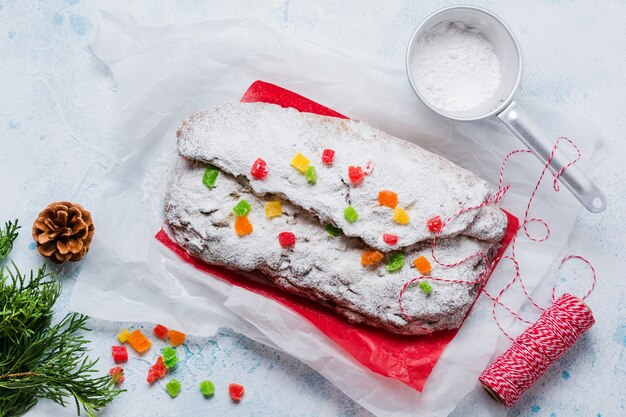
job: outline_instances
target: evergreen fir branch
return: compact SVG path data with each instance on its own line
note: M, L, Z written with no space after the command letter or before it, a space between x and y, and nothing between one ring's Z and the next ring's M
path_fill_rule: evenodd
M0 261L6 259L13 247L13 243L17 238L18 234L17 230L21 227L18 224L17 218L14 222L9 221L5 223L4 229L0 229Z

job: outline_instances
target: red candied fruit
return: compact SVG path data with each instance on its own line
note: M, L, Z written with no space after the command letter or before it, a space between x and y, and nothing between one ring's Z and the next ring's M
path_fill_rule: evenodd
M434 233L441 231L443 224L441 217L438 214L437 216L430 218L427 222L427 226L430 231Z
M128 352L126 346L121 345L123 346L112 346L111 350L112 352L112 356L115 363L118 363L127 362L128 358Z
M147 378L147 382L151 384L157 380L157 379L161 378L166 375L166 367L163 361L162 356L159 356L156 363L152 366L149 369Z
M229 395L234 402L239 402L243 396L244 394L245 389L242 385L234 383L233 383L229 385L228 389Z
M296 244L296 239L295 235L291 232L282 232L278 234L278 236L279 244L284 248L292 247Z
M259 158L253 163L253 164L250 172L252 176L258 179L262 179L266 177L268 173L268 168L267 164L263 159Z
M389 245L393 245L397 244L398 240L398 236L393 234L383 234L383 241Z
M111 376L114 384L117 385L121 384L124 380L124 371L122 367L118 366L112 368L108 371Z
M365 174L360 166L349 166L348 169L348 175L350 180L353 185L355 185L359 183L364 179L365 175Z
M332 165L333 161L334 161L335 151L331 149L324 149L322 155L322 162L327 165Z
M158 324L154 327L153 331L156 337L160 339L166 339L169 331L169 329L162 325Z

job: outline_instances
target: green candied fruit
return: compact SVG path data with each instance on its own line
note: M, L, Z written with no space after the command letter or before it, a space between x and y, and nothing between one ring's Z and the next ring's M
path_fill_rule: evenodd
M163 359L163 361L168 371L172 369L177 365L178 361L177 353L175 348L171 347L166 347L162 349Z
M329 225L326 225L325 229L327 232L331 237L335 237L339 236L342 232L342 230L341 229L336 227L331 224L327 224Z
M358 218L358 214L356 210L351 206L348 206L344 211L344 216L347 221L351 223L354 223Z
M396 272L402 269L403 266L405 262L405 258L404 254L400 252L396 252L391 255L387 263L386 269L387 267L388 272Z
M179 393L181 389L181 382L176 379L172 379L167 383L165 387L167 391L172 398L175 398Z
M306 169L305 173L306 179L308 183L312 184L316 184L316 179L317 179L315 167L311 165Z
M237 204L232 210L237 217L241 217L247 215L251 210L251 205L245 199L241 199Z
M432 287L428 281L424 280L423 280L419 282L418 285L420 289L424 294L429 295L432 291L433 290Z
M218 169L212 166L207 166L207 168L205 169L202 181L205 186L209 188L213 188L215 187L215 183L219 173Z
M213 396L214 394L215 388L213 382L212 382L208 380L205 380L200 382L199 387L200 385L200 390L203 395L203 396L208 398Z

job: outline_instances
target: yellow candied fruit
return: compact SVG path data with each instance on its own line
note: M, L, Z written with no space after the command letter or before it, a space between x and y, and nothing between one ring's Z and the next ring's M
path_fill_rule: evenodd
M408 224L410 220L408 213L405 209L400 207L396 207L394 210L393 215L393 219L396 223L404 225L404 224Z
M130 333L128 329L127 328L123 328L117 335L117 339L118 339L120 343L124 344L127 340Z
M249 234L253 232L253 227L247 216L243 216L237 217L234 224L234 228L236 232L239 236L244 236Z
M430 263L426 257L422 256L416 258L413 262L414 265L419 272L424 275L428 275L432 271L432 267Z
M378 263L382 260L384 256L381 252L377 251L369 250L367 250L362 253L361 264L364 266L369 266L374 265Z
M270 201L265 204L265 214L267 218L280 217L282 214L282 206L280 201Z
M310 160L303 155L302 153L298 152L293 158L291 161L291 165L301 173L304 174L309 166L310 164Z

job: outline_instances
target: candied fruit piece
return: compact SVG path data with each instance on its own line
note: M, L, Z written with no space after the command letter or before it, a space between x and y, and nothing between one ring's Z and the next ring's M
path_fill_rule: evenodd
M203 396L207 398L209 398L213 396L215 391L215 388L213 382L208 380L205 380L200 382L199 387L200 385L200 390Z
M153 331L156 337L160 339L166 339L169 330L164 326L160 324L158 324L154 327Z
M174 330L170 330L168 334L169 336L170 341L173 346L177 346L183 343L185 339L185 334L181 332Z
M348 175L350 180L353 185L355 185L359 183L364 179L365 175L365 174L360 166L349 166L348 169Z
M130 333L128 329L127 328L123 328L117 335L117 338L122 344L126 342Z
M305 173L310 164L310 160L301 153L299 151L293 158L291 161L291 165L301 173Z
M396 272L402 269L403 266L405 262L405 257L403 253L399 252L396 252L391 255L387 264L387 270L390 272Z
M413 263L415 267L421 274L425 275L429 274L432 270L432 267L430 263L426 257L422 256L420 256L413 261Z
M334 161L335 151L331 149L324 149L322 155L322 162L327 165L332 165L333 161Z
M115 363L120 363L127 362L128 358L128 352L126 346L121 345L123 346L112 346L111 350L112 352L112 356Z
M432 291L432 287L429 282L425 280L421 280L418 284L418 285L420 289L424 294L429 295Z
M245 216L251 211L251 207L252 207L245 199L241 199L237 204L232 210L235 215L239 217L244 216Z
M380 206L385 206L387 207L394 208L397 206L398 202L398 198L397 193L387 190L381 190L378 194L378 198Z
M128 335L127 341L131 346L137 353L142 354L148 350L151 346L151 343L138 328Z
M163 360L167 370L168 371L172 370L176 365L178 362L178 358L177 353L175 348L171 347L163 347L162 352Z
M244 394L245 389L242 385L233 383L231 383L228 389L229 395L234 402L239 402L243 396Z
M215 187L215 183L218 176L219 170L212 166L207 166L204 172L203 178L202 179L202 183L208 188L213 188Z
M327 232L331 237L335 237L339 236L342 232L343 231L339 228L338 228L331 224L329 224L325 226L325 229Z
M356 210L351 206L348 206L344 211L344 216L347 221L351 223L354 223L358 218L358 214Z
M181 389L181 382L176 379L172 379L165 386L166 390L172 398L176 398L179 393Z
M150 367L148 372L147 381L150 384L161 378L166 375L166 368L162 356L158 356L156 363Z
M443 224L441 217L438 215L431 218L427 221L427 226L430 231L434 233L441 231Z
M263 159L259 158L253 163L253 164L250 172L253 177L257 179L262 179L266 177L268 173L268 168L267 164Z
M265 204L265 214L267 218L280 217L282 214L282 206L280 201L270 201Z
M398 236L394 234L383 234L383 241L389 245L394 245L398 243Z
M365 167L363 168L363 172L366 176L371 174L373 172L374 166L374 162L370 160L365 164Z
M240 216L242 217L237 217L234 224L234 228L236 232L239 236L244 236L249 234L253 232L253 227L249 220L247 216Z
M408 213L405 209L400 207L396 207L394 210L393 215L393 219L396 223L404 225L409 223L410 219Z
M122 367L118 366L114 367L109 370L109 374L111 375L113 383L117 385L121 384L124 380L124 371Z
M278 234L278 238L280 246L284 248L292 247L296 244L296 239L295 235L291 232L282 232Z
M312 184L316 184L317 177L315 168L312 164L306 169L305 174L308 183Z
M382 260L384 256L381 252L373 250L367 250L362 253L361 261L361 265L366 266L371 266L377 264Z

